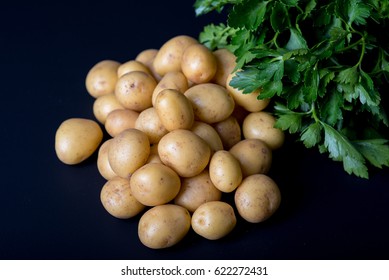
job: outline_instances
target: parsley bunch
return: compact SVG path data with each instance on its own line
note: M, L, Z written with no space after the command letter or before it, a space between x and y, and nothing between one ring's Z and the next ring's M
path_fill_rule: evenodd
M271 98L273 111L277 118L276 127L295 135L308 148L317 147L321 153L328 153L333 160L342 162L345 172L367 179L369 165L381 168L389 165L388 127L389 121L384 109L384 95L388 89L387 85L389 72L389 45L386 37L389 30L389 0L328 0L324 1L308 0L197 0L194 5L195 11L198 16L214 11L227 11L227 23L206 25L199 36L199 41L211 49L226 48L233 52L237 58L236 75L230 85L247 93L261 88L260 99Z

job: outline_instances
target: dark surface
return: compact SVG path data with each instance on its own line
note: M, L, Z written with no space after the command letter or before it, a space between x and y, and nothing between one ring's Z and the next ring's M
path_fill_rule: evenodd
M84 82L87 71L100 60L111 59L123 62L132 59L141 51L148 48L158 48L166 41L176 35L186 34L196 37L206 23L218 19L211 16L195 17L191 1L108 1L102 4L94 2L66 6L53 1L46 4L3 4L0 10L1 111L2 115L1 136L0 259L389 259L389 170L373 170L369 181L346 175L339 163L335 163L315 150L307 150L292 141L274 155L271 175L279 185L283 199L279 211L269 220L261 224L250 224L239 220L236 229L227 237L218 241L208 241L191 232L178 246L164 250L151 250L140 244L137 235L137 218L126 221L113 218L103 208L99 199L100 190L105 181L96 170L96 155L78 166L67 166L57 159L54 149L54 137L56 129L62 121L71 117L94 118L92 111L93 98L86 93Z

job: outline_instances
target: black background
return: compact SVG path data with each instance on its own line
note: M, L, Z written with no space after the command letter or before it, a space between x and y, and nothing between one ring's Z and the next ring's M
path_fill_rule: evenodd
M217 241L208 241L191 231L180 244L169 249L151 250L140 244L137 235L137 218L126 220L115 219L104 210L99 199L100 190L105 182L96 169L96 155L78 166L68 166L57 160L54 149L54 134L61 121L73 117L94 118L92 108L94 99L87 94L84 83L87 72L95 63L104 59L111 59L123 62L134 58L141 51L148 48L158 48L171 37L183 34L197 37L205 23L222 21L225 17L214 14L195 18L193 1L132 1L81 2L74 4L63 4L57 1L3 4L0 8L1 147L0 152L0 259L389 259L389 169L381 170L373 169L369 181L345 174L340 163L335 163L315 150L306 150L292 139L280 150L275 152L271 174L282 191L282 205L272 218L262 224L250 224L239 220L236 228L229 236Z

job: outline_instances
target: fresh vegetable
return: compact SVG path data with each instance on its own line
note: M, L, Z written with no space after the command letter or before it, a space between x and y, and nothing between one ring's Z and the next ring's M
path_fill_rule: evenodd
M195 13L199 16L214 11L227 13L226 23L206 25L199 36L199 41L212 50L227 49L236 55L236 63L234 77L229 81L229 85L245 94L257 91L259 100L272 99L271 111L277 118L275 126L294 135L308 148L317 147L321 153L327 153L334 161L342 161L345 172L367 179L369 175L368 169L373 166L380 168L389 166L388 121L385 106L389 66L389 45L386 37L389 25L389 1L333 0L322 1L310 0L270 0L266 1L252 0L198 0L194 3Z

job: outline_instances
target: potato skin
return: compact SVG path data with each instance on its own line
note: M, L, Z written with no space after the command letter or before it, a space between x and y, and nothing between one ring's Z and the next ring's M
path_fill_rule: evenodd
M229 149L240 141L242 140L242 135L241 126L235 116L231 115L226 119L222 121L212 124L212 125L218 134L222 142L223 146L225 150L229 150Z
M92 97L96 98L106 94L110 94L114 93L115 85L118 79L117 74L117 70L120 65L120 63L116 61L112 60L104 60L95 64L88 72L86 77L85 84L87 91Z
M158 152L162 162L174 170L182 177L191 177L199 174L205 169L209 162L211 150L208 144L201 138L191 131L182 129L178 129L170 132L162 137L158 145Z
M109 113L117 109L124 109L124 108L116 98L116 97L113 92L112 94L107 94L96 98L93 104L93 111L94 115L99 122L104 125L107 117Z
M178 71L173 71L166 73L161 79L156 86L153 92L152 99L152 104L155 105L155 101L158 95L162 90L167 89L171 89L179 91L180 93L184 93L188 88L189 87L187 78L185 76L182 72Z
M221 238L225 236L233 230L236 225L237 221L234 211L233 207L229 204L225 202L221 201L211 201L203 204L196 209L192 216L191 223L193 229L196 233L205 238L211 240L216 240Z
M155 107L151 107L146 109L141 112L140 113L135 123L135 128L140 130L147 134L148 137L151 144L155 144L159 142L162 137L169 132L165 127L161 121L161 120L158 115Z
M55 151L58 158L65 164L72 165L80 163L90 157L97 149L103 138L103 132L98 123L90 119L78 118L71 118L62 122L58 128L55 135Z
M118 109L111 112L108 115L104 126L106 130L111 137L114 137L119 134L123 131L130 128L135 128L135 123L139 116L139 113L135 111L128 109L123 109Z
M104 208L108 213L117 218L122 219L128 219L133 217L139 214L145 207L145 206L138 201L133 195L131 191L130 183L128 179L118 177L114 177L106 182L101 190L100 195L100 199Z
M150 153L150 143L148 138L146 134L140 130L133 128L135 129L128 129L122 132L118 135L114 137L112 143L109 145L108 156L109 163L113 171L119 176L123 178L128 178L139 168L144 165L147 160Z
M130 179L132 193L138 201L147 206L152 206L161 205L169 202L175 198L180 189L181 183L180 178L177 173L167 166L159 163L149 163L136 170L132 175Z
M212 155L215 151L222 150L223 148L223 144L221 139L217 131L210 125L206 123L198 121L195 121L190 130L207 142L211 149L211 151Z
M216 188L212 182L209 175L209 171L206 169L199 174L195 176L181 179L181 187L179 192L174 200L175 205L176 204L184 207L189 210L192 214L198 207L206 202L213 201L219 201L222 195L221 191Z
M218 84L225 87L227 81L228 75L230 75L233 71L236 65L236 57L231 51L221 48L223 49L218 49L213 52L217 62L217 70L211 82Z
M259 112L255 112L247 115L243 122L242 127L243 134L246 139L259 139L265 142L272 150L279 149L283 145L285 138L284 132L280 129L274 127L276 121L275 117L264 111Z
M147 66L140 62L136 60L130 60L124 63L119 66L117 72L118 78L130 72L135 71L142 71L151 75L152 75L152 73Z
M161 249L170 247L176 244L183 239L190 229L191 221L190 213L185 208L178 205L170 204L161 205L155 206L144 213L139 221L138 228L138 235L141 243L147 247L154 249Z
M279 208L281 201L281 193L276 183L269 176L262 174L255 174L245 178L235 192L234 201L239 215L247 221L253 223L258 223L266 220L275 213L275 211Z
M117 176L115 172L112 169L109 163L108 158L108 152L110 143L113 141L112 137L101 144L99 150L98 149L97 166L98 170L101 176L107 180L111 179Z
M269 172L271 166L272 160L272 150L262 141L258 139L244 139L239 142L232 147L229 151L239 162L241 167L242 171L243 178L258 173L265 174Z

